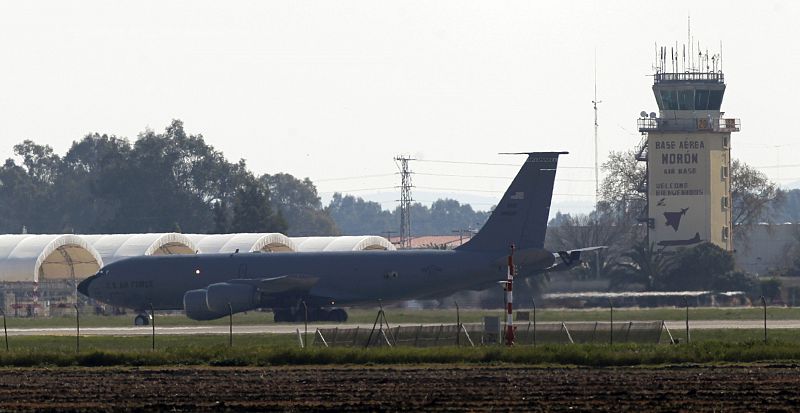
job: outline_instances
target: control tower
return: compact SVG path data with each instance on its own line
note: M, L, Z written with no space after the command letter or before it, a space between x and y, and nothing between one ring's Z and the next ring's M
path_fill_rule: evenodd
M652 87L659 110L659 114L643 112L637 123L643 138L636 160L647 162L647 179L639 188L647 194L647 213L641 220L648 224L648 241L659 249L668 251L705 242L711 242L728 251L732 251L730 156L731 133L740 131L740 119L724 118L721 106L726 86L721 68L720 54L709 56L708 52L696 52L683 47L682 60L676 47L658 48Z

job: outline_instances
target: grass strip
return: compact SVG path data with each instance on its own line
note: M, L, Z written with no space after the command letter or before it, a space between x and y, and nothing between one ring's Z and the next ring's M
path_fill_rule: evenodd
M389 308L386 313L391 323L455 323L457 318L455 309L411 309ZM707 320L763 320L763 310L759 307L717 308L700 308L690 307L690 321ZM542 322L605 321L609 320L609 310L600 308L580 310L560 309L538 309L537 320ZM614 310L614 319L636 321L659 320L685 320L685 309L672 307L634 309L622 308ZM38 318L7 317L8 328L69 328L75 326L75 316L66 316ZM134 314L115 316L100 316L92 314L81 314L81 327L132 327ZM181 314L157 314L157 325L161 327L180 326L227 325L228 321L226 317L216 320L202 322L189 319ZM234 314L234 325L255 325L274 324L272 312L253 312ZM503 316L503 310L487 310L468 309L460 311L460 321L467 323L481 322L484 316ZM770 307L768 311L768 320L800 320L800 308ZM350 323L373 323L378 309L357 308L348 310ZM520 306L521 310L531 310Z
M622 344L613 346L596 344L521 346L510 348L500 346L416 348L401 347L389 348L315 348L303 349L280 345L228 347L222 344L210 345L191 345L151 351L145 350L88 350L80 353L50 350L22 349L0 354L0 366L13 367L56 366L165 366L188 365L223 366L339 365L430 364L481 364L504 363L535 365L568 365L592 367L629 366L698 363L797 362L800 358L800 348L794 343L777 341L766 344L762 342L746 342L728 343L716 341L702 341L697 343L674 345L660 345Z

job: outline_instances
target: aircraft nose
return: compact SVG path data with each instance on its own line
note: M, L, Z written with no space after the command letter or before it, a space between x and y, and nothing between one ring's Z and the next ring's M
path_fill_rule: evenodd
M79 283L77 287L78 292L88 297L90 296L89 293L89 288L90 284L99 276L96 274L87 278Z

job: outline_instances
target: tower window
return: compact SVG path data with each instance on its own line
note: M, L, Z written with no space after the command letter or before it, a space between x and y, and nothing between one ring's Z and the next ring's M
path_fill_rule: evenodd
M723 196L721 199L721 205L723 209L727 209L729 206L729 199L727 196Z
M679 93L679 110L694 110L694 95L693 90L681 90Z
M677 91L673 90L661 90L660 92L664 110L678 110L678 95Z
M718 110L720 109L723 96L723 90L711 90L709 94L708 110Z
M708 106L709 90L699 89L695 91L695 110L706 110Z
M728 148L729 146L729 136L723 136L722 139L722 144L723 148Z
M721 179L724 180L728 178L729 174L728 167L726 166L722 166L721 169Z
M727 226L723 226L722 229L722 239L724 240L728 240L729 236L729 229Z

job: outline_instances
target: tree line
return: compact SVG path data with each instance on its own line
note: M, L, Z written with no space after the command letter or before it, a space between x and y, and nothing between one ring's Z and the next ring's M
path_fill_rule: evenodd
M348 235L379 234L399 231L399 210L385 211L380 204L349 195L335 194L329 205L324 206L313 182L309 178L300 179L286 173L257 175L248 169L245 161L230 162L200 135L186 134L182 121L174 120L160 133L149 130L140 133L134 141L106 134L90 134L73 143L63 156L56 154L51 147L27 139L13 148L15 157L6 160L0 169L0 233L125 233L178 231L190 233L279 232L294 236ZM456 200L437 200L430 208L420 204L413 205L414 235L449 234L453 228L479 227L487 218L487 212L474 211Z

